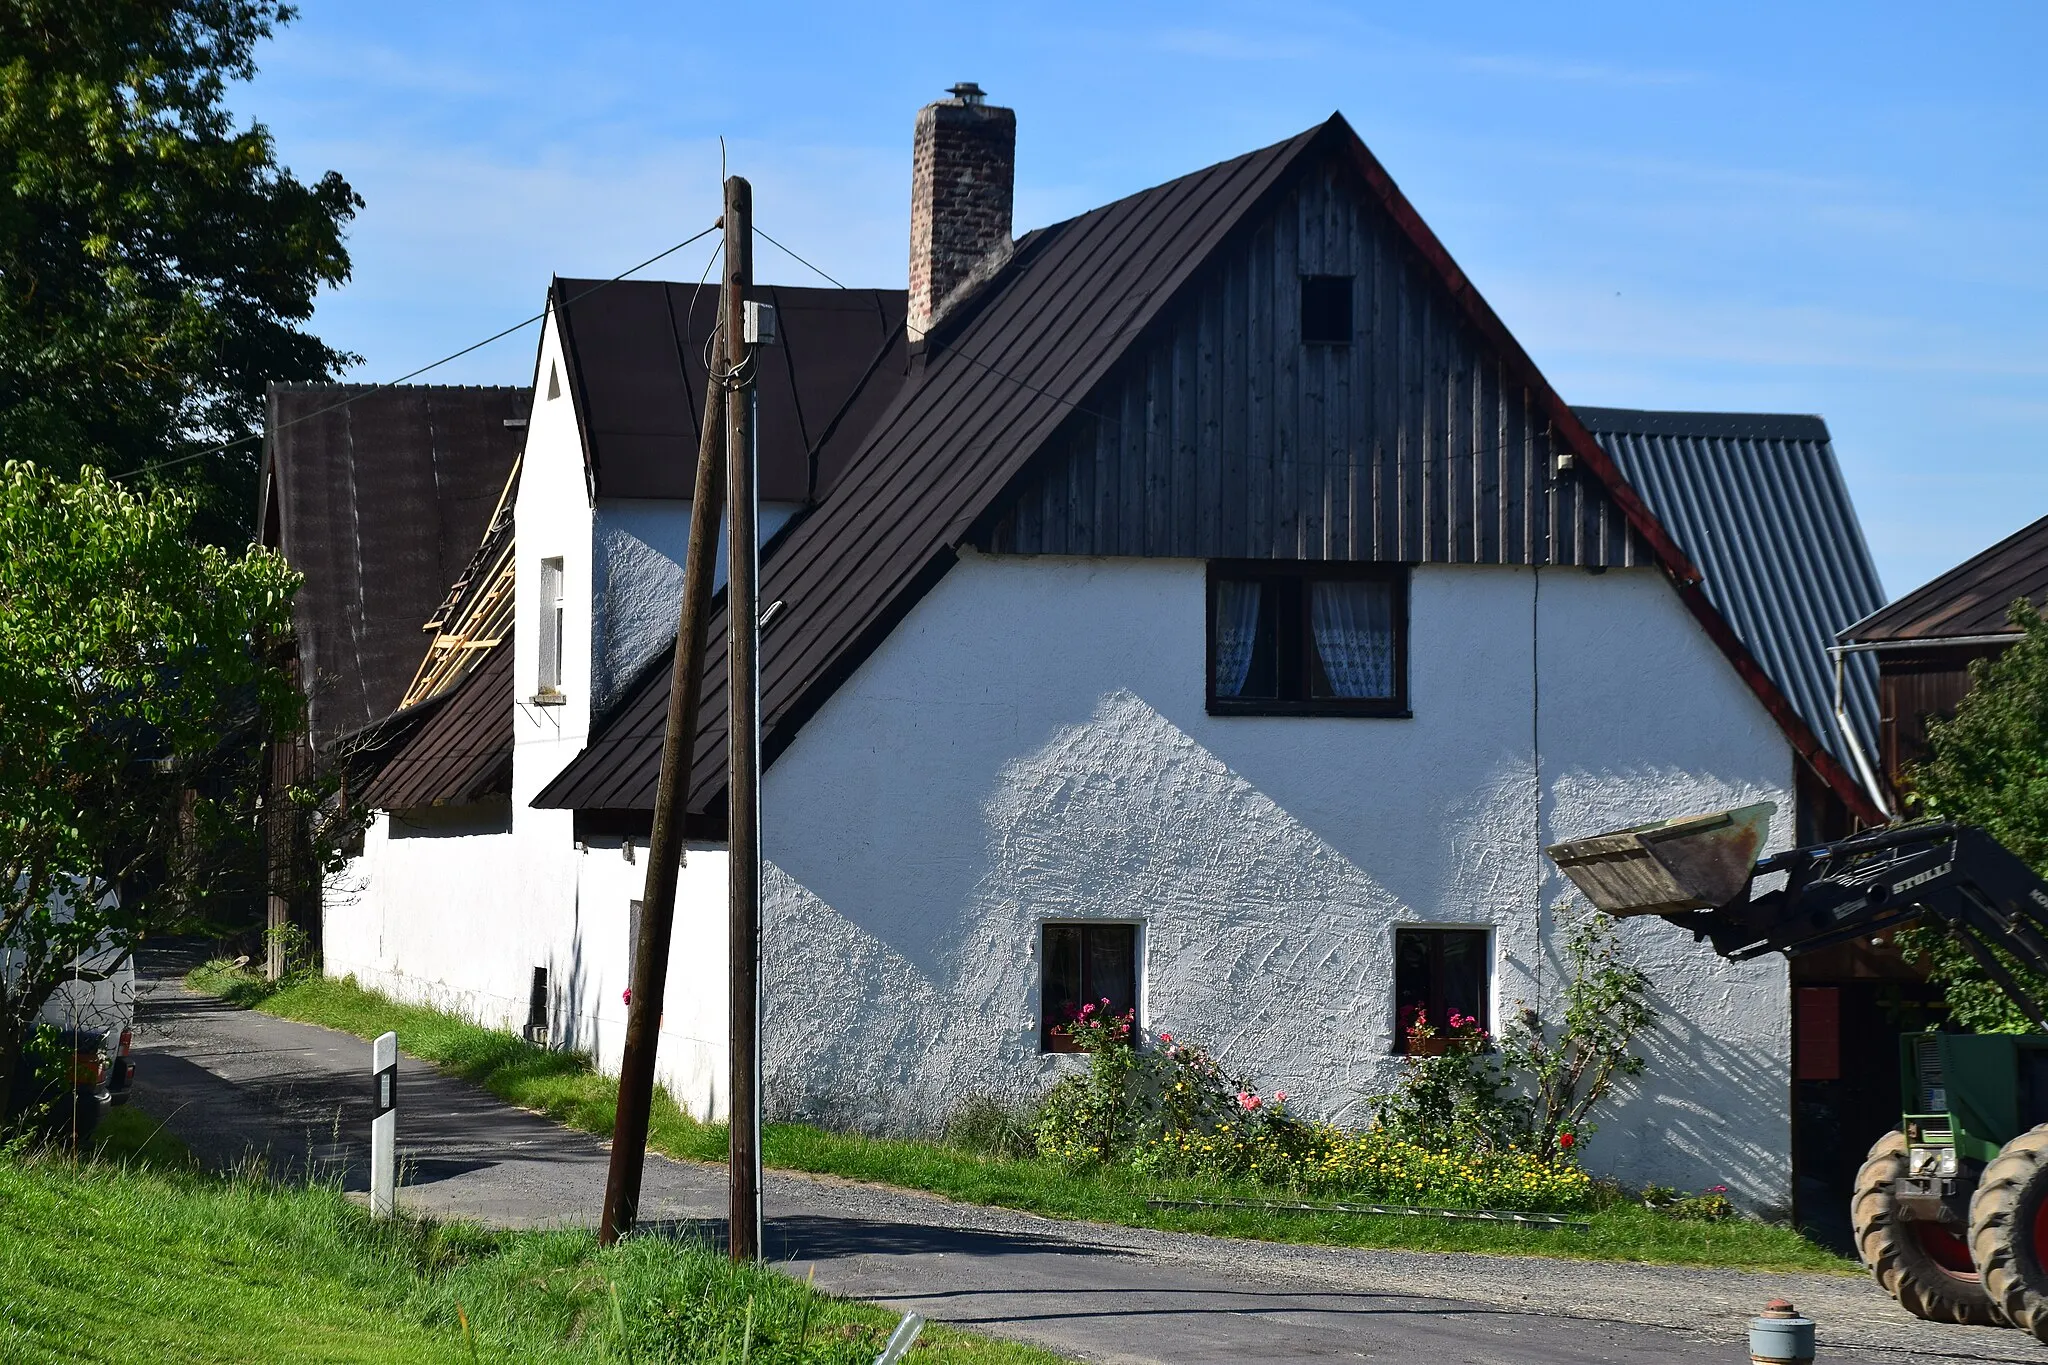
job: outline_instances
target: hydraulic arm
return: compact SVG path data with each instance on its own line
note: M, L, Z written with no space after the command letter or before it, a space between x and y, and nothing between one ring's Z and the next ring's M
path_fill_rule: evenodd
M1652 823L1559 844L1547 852L1598 909L1617 916L1657 915L1692 931L1726 958L1747 959L1776 951L1792 957L1919 919L1938 920L2039 1031L2029 1035L1923 1031L1900 1038L1901 1119L1898 1128L1879 1137L1857 1175L1850 1211L1860 1257L1886 1290L1918 1316L1947 1322L2018 1325L2048 1343L2048 1016L2010 964L2048 978L2048 885L1983 829L1943 822L1900 826L1758 858L1775 808L1762 804L1679 820Z
M1745 960L1771 951L1793 956L1888 928L1925 915L1938 919L2036 1026L2048 1032L2042 1006L1990 949L1995 945L2038 973L2048 977L2048 884L1992 837L1976 827L1942 823L1896 827L1776 854L1755 864L1755 878L1783 872L1784 885L1710 910L1667 912L1666 917L1710 941L1722 956Z

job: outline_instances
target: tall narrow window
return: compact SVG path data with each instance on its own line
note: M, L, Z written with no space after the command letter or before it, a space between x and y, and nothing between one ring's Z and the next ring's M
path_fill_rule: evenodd
M539 603L540 613L538 690L543 695L557 694L561 691L565 608L563 560L559 557L540 560Z
M1406 572L1401 567L1320 563L1237 562L1211 565L1208 700L1211 713L1366 715L1406 715Z
M1118 1015L1134 1009L1137 999L1137 925L1125 924L1047 924L1043 926L1044 967L1041 1018L1041 1051L1069 1052L1078 1050L1060 1029L1078 1019L1084 1006Z
M1403 927L1396 929L1395 956L1396 1051L1408 1051L1409 1031L1419 1022L1441 1034L1448 1031L1452 1014L1479 1019L1480 1027L1490 1031L1490 931L1483 929L1453 929Z

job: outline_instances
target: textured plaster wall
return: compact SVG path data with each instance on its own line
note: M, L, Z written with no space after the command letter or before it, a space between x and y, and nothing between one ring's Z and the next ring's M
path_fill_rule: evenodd
M596 709L601 713L649 659L666 648L676 631L691 512L689 501L599 498L595 508L593 541L598 589L593 602L594 671L591 688ZM764 503L759 510L759 533L764 544L799 510L796 504ZM721 526L713 589L724 583L726 568L725 528Z
M1413 577L1410 720L1212 717L1203 709L1203 566L1197 562L964 558L800 734L764 780L769 1094L778 1110L878 1128L928 1128L968 1094L1030 1095L1072 1061L1038 1054L1039 925L1057 918L1141 923L1143 1023L1209 1041L1232 1065L1323 1114L1350 1119L1393 1078L1392 944L1397 923L1481 924L1495 934L1495 1011L1556 995L1560 923L1587 911L1541 856L1542 844L1630 822L1761 799L1778 800L1789 828L1791 756L1768 717L1654 573L1529 570L1424 566ZM1627 929L1667 1014L1640 1097L1615 1114L1592 1147L1593 1164L1630 1178L1694 1185L1723 1180L1754 1207L1789 1201L1787 990L1783 963L1726 964L1659 920Z

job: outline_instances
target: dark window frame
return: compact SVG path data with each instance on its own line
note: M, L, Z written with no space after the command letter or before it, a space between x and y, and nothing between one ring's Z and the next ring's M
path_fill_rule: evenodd
M1206 566L1204 688L1207 712L1212 715L1364 717L1402 719L1412 718L1409 687L1410 569L1406 564L1361 563L1330 561L1212 560ZM1313 697L1310 679L1314 667L1310 584L1318 580L1384 581L1393 585L1394 695L1389 698ZM1218 582L1252 579L1280 587L1275 599L1289 599L1276 623L1278 697L1219 696L1216 690L1216 622Z
M1051 1018L1049 995L1052 983L1052 948L1049 931L1071 929L1086 932L1110 929L1128 931L1130 935L1130 1007L1134 1017L1134 1032L1142 1009L1144 939L1142 922L1131 920L1094 920L1054 919L1039 922L1039 1049L1042 1054L1076 1053L1080 1050L1052 1030L1071 1021ZM1082 980L1076 992L1076 999L1087 1004L1113 992L1099 991L1099 984L1090 979L1091 961L1084 944L1081 955Z
M1301 285L1299 322L1302 342L1306 345L1350 346L1356 338L1356 276L1319 273L1307 273L1300 276ZM1323 316L1327 310L1341 312L1341 319ZM1326 297L1317 299L1319 291Z
M1393 1031L1393 1054L1406 1055L1409 1020L1405 1018L1399 979L1402 936L1414 935L1431 943L1430 998L1427 1004L1431 1022L1440 1032L1447 1027L1448 1009L1444 986L1444 943L1451 934L1478 935L1481 944L1480 973L1477 995L1477 1010L1482 1028L1490 1034L1494 1031L1492 1001L1495 972L1495 927L1486 925L1405 923L1393 927L1394 968L1392 985Z

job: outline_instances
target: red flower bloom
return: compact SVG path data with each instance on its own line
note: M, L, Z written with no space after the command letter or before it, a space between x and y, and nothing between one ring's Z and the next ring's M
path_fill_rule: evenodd
M1172 1041L1172 1034L1163 1032L1159 1036L1160 1042L1170 1044Z
M1557 1135L1560 1148L1568 1150L1575 1145L1576 1140L1575 1135L1569 1132L1564 1132Z

